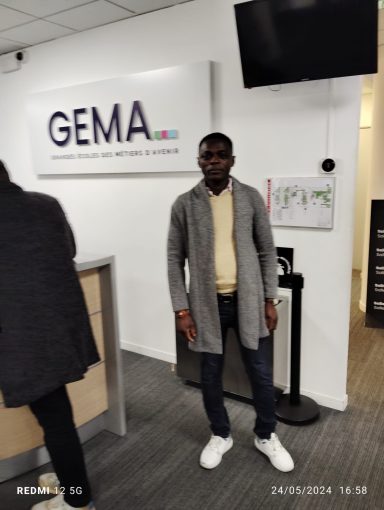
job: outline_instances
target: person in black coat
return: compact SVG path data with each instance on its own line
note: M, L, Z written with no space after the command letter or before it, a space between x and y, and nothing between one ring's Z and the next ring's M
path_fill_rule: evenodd
M52 197L41 193L27 192L11 181L4 164L0 161L0 386L6 407L29 406L43 429L45 442L63 491L53 498L57 504L54 508L66 510L74 508L93 508L82 450L73 420L72 408L64 385L81 379L89 366L100 361L90 325L83 294L73 262L76 251L74 237L59 202ZM33 506L33 510L41 510L50 508L46 502Z

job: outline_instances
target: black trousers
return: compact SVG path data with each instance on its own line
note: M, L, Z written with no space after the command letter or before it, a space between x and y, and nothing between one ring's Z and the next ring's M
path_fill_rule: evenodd
M236 332L240 347L242 359L251 385L253 397L253 404L257 415L254 428L254 432L262 439L269 439L276 426L275 405L271 358L273 346L270 337L260 338L258 350L248 349L241 345L239 335L237 308L236 300L227 303L220 300L218 301L223 347L223 354L217 354L205 352L201 353L201 382L204 404L213 434L223 437L228 437L230 433L230 424L227 411L224 405L222 376L224 364L225 345L228 328L233 328Z
M63 493L65 502L69 505L79 509L91 502L91 493L86 471L83 453L77 432L74 424L71 404L67 394L66 387L63 386L53 392L31 403L29 407L37 419L44 432L44 440L61 487L60 492Z

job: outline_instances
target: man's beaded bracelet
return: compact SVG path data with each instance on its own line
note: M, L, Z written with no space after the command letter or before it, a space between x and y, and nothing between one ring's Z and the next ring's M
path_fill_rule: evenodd
M189 310L187 309L183 309L185 310L182 310L175 312L176 317L178 318L182 318L190 314Z

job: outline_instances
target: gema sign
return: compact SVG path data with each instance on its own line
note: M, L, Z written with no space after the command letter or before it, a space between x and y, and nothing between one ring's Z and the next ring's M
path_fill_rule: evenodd
M33 162L37 174L116 173L195 171L196 146L199 140L211 130L210 62L191 64L151 71L100 81L40 92L30 96L28 102L28 114Z

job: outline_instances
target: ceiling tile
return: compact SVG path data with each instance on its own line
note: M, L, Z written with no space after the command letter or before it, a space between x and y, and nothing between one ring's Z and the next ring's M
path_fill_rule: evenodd
M0 4L35 16L36 17L43 17L68 9L88 3L95 0L0 0Z
M45 19L77 30L84 30L120 20L130 17L132 13L118 6L109 3L103 0L96 0L98 1L64 12L48 17Z
M73 33L73 30L42 20L36 20L36 21L11 29L1 32L1 36L12 40L21 42L32 45L65 36Z
M0 54L3 54L11 52L16 51L25 47L26 46L22 43L15 42L0 38Z
M166 7L172 6L173 5L179 3L177 0L109 0L113 3L130 10L138 14L156 10Z
M33 17L23 13L21 13L0 5L0 30L3 30L14 27L33 20Z
M0 0L0 35L6 42L0 45L0 55L12 51L32 45L69 35L75 31L85 30L128 18L137 14L141 14L184 3L193 0ZM43 18L48 18L46 24Z

